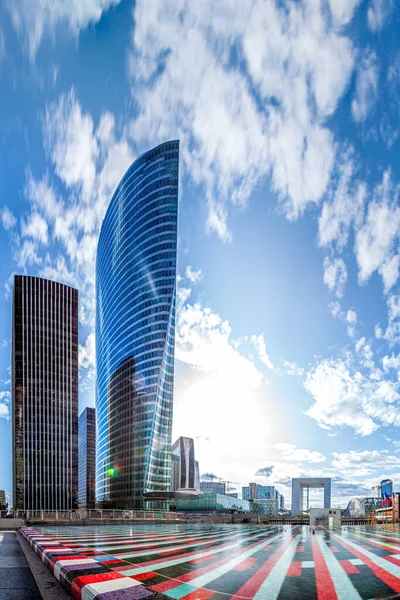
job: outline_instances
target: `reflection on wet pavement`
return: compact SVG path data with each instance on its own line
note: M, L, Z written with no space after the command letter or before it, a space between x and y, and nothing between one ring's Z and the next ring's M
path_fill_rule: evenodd
M328 600L385 599L400 594L400 526L346 527L336 530L316 529L314 534L307 526L185 525L125 525L121 526L77 527L45 527L25 530L24 534L44 549L46 545L57 545L58 551L51 560L54 572L61 557L69 563L79 561L90 570L89 565L95 565L96 575L86 573L86 580L76 568L76 578L69 575L70 588L79 589L83 597L108 600L110 588L100 593L87 595L91 577L97 577L96 581L111 580L121 588L121 596L114 590L112 599L150 598L155 591L169 598L191 600L255 599L260 600Z

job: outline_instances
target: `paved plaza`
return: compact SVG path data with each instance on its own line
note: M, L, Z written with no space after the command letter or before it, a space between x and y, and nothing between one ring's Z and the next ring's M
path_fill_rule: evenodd
M26 528L22 531L31 545L69 592L78 600L136 600L142 598L167 598L193 600L255 599L260 600L351 600L390 599L400 594L400 530L394 526L360 527L346 527L332 532L322 528L312 532L307 526L300 526L168 525L140 526L128 524L124 526Z

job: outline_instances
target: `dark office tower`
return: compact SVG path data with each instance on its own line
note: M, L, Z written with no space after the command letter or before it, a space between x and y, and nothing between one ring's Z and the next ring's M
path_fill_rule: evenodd
M192 438L184 437L179 437L172 447L172 461L171 484L171 490L175 491L179 489L196 489L196 464L194 450L194 441Z
M145 506L143 493L170 490L171 438L174 366L175 312L179 142L171 141L154 148L137 159L126 172L113 195L101 228L97 252L96 277L96 336L97 370L96 415L97 423L96 496L106 506L141 508Z
M60 283L35 277L17 275L14 280L13 301L12 352L13 452L13 480L14 508L28 510L64 510L76 508L78 485L78 291Z
M78 500L79 508L84 508L89 509L95 507L95 462L96 440L96 433L95 408L85 408L79 417L78 428L78 438L79 442L78 447Z

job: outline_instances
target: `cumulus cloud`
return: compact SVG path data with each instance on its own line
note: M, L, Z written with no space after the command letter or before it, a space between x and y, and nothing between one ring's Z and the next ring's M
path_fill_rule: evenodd
M271 476L274 469L274 467L272 466L268 466L261 468L256 471L255 476L260 476L268 478Z
M203 276L202 269L194 270L189 264L186 268L185 273L186 278L193 284L196 284L202 280Z
M239 0L223 3L218 7L212 0L196 3L180 0L154 1L150 12L147 2L141 0L135 4L135 23L130 60L132 88L139 107L139 116L131 123L131 135L135 140L150 144L171 135L180 137L184 170L191 174L195 182L205 186L208 208L208 229L216 231L224 241L231 238L228 222L230 205L244 205L258 182L270 174L273 187L281 200L283 209L289 218L296 218L311 203L318 203L325 192L332 172L336 150L333 136L325 124L326 118L334 112L348 84L354 61L352 43L338 28L330 25L328 17L319 4L308 0L279 6L272 0L255 0L245 4ZM228 65L233 48L240 48L244 72ZM344 7L334 10L334 17L344 22L349 19L352 11ZM255 102L252 88L257 90L259 104Z
M347 352L342 357L322 360L308 372L304 385L305 389L314 397L314 404L306 411L307 415L315 419L322 428L327 429L334 427L352 427L358 435L367 436L383 425L400 427L400 405L399 384L397 380L383 379L382 373L376 366L373 360L373 354L369 345L365 345L359 357Z
M284 461L300 463L306 462L311 463L318 463L326 461L326 457L321 453L317 451L311 451L307 449L298 448L294 445L289 443L279 442L273 445L273 449L274 448L279 451Z
M352 469L356 471L361 467L369 466L375 469L390 469L400 467L400 457L392 456L386 451L374 450L352 451L341 453L335 452L331 453L333 457L332 466L339 470L348 469Z
M400 210L398 203L400 187L394 184L390 171L386 171L383 176L382 181L374 190L372 195L373 199L369 204L365 221L357 230L355 245L355 249L359 270L359 278L361 283L366 282L374 271L378 271L383 279L385 293L389 292L398 279L399 274L400 258L397 252L397 244L400 228Z
M7 207L4 207L1 213L1 217L3 225L3 226L6 230L10 230L14 228L17 222L15 217L11 210L6 206Z
M332 260L328 257L325 257L324 262L324 282L332 292L334 292L337 297L342 297L343 295L344 288L347 278L347 268L342 258L336 258Z
M10 418L10 409L11 393L8 391L1 391L0 394L0 418L5 418L3 419L9 420Z
M379 72L377 61L377 57L375 53L370 50L363 58L358 67L356 83L355 96L351 105L351 109L354 120L357 122L365 121L370 114L375 104L377 99Z
M41 276L52 278L79 288L80 292L80 319L83 324L93 325L94 319L94 289L95 257L100 226L110 199L121 177L134 158L131 148L123 134L118 140L113 115L109 113L102 113L97 128L91 116L82 110L73 88L69 93L61 95L58 101L47 105L43 121L43 134L47 153L56 175L53 179L49 175L37 180L28 172L25 194L31 205L31 214L27 219L21 218L21 233L14 240L14 257L20 267L34 266ZM42 244L47 244L47 252L43 255L39 250ZM56 191L61 187L63 194Z
M358 7L362 0L329 0L329 5L335 25L343 26L349 23L353 17L354 13Z
M93 380L95 377L95 337L92 331L87 337L84 344L79 346L79 364L80 370L82 377L85 376L89 379Z
M269 369L274 370L274 366L267 352L265 343L264 334L256 335L251 336L250 340L256 349L258 353L260 359L263 364Z
M370 5L367 12L367 17L368 25L369 29L373 32L377 32L382 30L389 20L394 7L394 3L393 0L371 0Z
M29 237L33 239L38 241L44 245L46 245L48 241L48 226L46 221L41 215L34 211L30 216L27 222L23 222L21 228L21 232L23 237Z
M43 37L46 35L55 36L55 30L57 26L66 25L75 37L91 23L95 23L99 21L103 13L113 6L118 5L121 0L72 0L55 2L51 0L39 0L32 2L28 0L7 0L6 5L10 11L13 24L18 33L25 37L30 59L34 59Z
M318 237L319 245L324 247L333 246L340 252L344 248L348 241L351 226L358 226L362 220L364 206L367 194L367 189L365 184L357 179L356 161L354 155L354 150L351 148L346 148L343 152L342 160L337 168L335 184L323 205L319 220L319 226Z

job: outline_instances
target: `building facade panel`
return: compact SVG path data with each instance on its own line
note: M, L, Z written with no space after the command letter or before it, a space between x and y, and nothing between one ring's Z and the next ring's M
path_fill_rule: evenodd
M97 423L96 494L98 500L118 508L144 508L143 493L155 491L169 491L170 485L171 439L174 368L175 308L178 191L179 141L171 141L154 148L137 159L124 175L113 196L102 225L97 252L96 275L96 337L97 371L96 407Z
M78 460L78 500L79 508L91 509L95 507L95 463L96 441L96 431L95 408L86 407L79 417L78 428L79 449Z
M13 484L14 508L25 510L64 510L76 508L78 491L78 296L77 290L59 283L35 277L16 275L14 281L13 302L12 353L13 452Z

